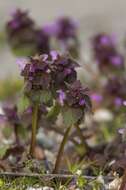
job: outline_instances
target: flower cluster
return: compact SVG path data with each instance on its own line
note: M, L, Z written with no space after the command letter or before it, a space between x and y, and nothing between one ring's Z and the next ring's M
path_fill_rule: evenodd
M124 57L118 52L113 39L112 37L106 34L97 34L93 39L93 43L92 41L93 46L94 54L98 64L100 70L104 72L104 71L115 70L122 70L124 67Z
M67 41L69 39L76 39L77 37L77 33L78 25L76 21L68 17L62 17L60 18L59 18L54 22L47 25L45 25L44 29L46 33L47 33L51 36L54 36L60 40L65 41L63 40Z
M27 83L26 89L28 90L26 91L36 90L51 89L57 89L62 86L64 89L66 85L66 83L70 83L74 82L77 78L77 74L75 68L79 65L67 55L61 55L54 51L51 51L50 54L44 54L36 57L32 57L24 63L23 61L21 64L22 65L18 65L21 67L21 74L24 78ZM19 64L21 63L19 62L18 62Z
M72 85L69 85L68 83L66 91L61 90L61 88L58 92L57 90L58 95L58 99L59 103L63 106L63 105L67 105L69 107L82 109L85 110L83 109L90 110L91 108L91 102L89 96L89 92L88 88L84 88L81 84L80 81L76 80Z
M77 57L79 56L79 51L78 53L79 45L77 34L78 25L77 24L74 20L67 17L62 17L57 20L55 26L56 24L56 34L55 34L60 43L61 48L62 50L70 52L71 55L76 58Z
M21 73L25 80L26 85L25 86L26 92L29 96L30 92L34 92L33 95L34 97L38 90L39 94L40 93L44 90L50 91L54 96L54 98L56 98L58 92L58 98L61 105L64 105L64 101L67 106L75 108L85 108L89 109L91 106L90 99L88 95L88 89L82 87L80 81L77 81L77 73L75 69L79 65L67 55L61 55L55 51L52 51L48 54L44 54L36 57L32 57L28 60L26 61L25 66L23 62Z
M61 17L63 18L59 18L56 22L56 29L57 27L56 34L57 38L61 40L66 40L72 38L72 39L76 39L77 37L77 23L73 20L69 18L65 17Z
M18 125L20 123L20 119L18 115L17 107L15 106L9 106L7 107L3 107L3 109L4 113L3 118L5 118L5 121L9 122L13 125Z
M30 29L34 28L34 22L30 17L29 19L28 12L26 11L22 11L19 9L17 9L12 15L12 19L7 23L7 27L10 33L10 35L15 35L13 34L21 30L26 28L30 28Z
M19 9L18 9L13 13L12 18L8 23L7 22L6 29L9 43L11 44L13 48L21 48L21 47L25 48L28 46L30 49L31 47L31 54L34 53L48 53L49 51L49 36L42 30L44 29L37 29L37 28L34 21L30 18L27 11L22 11Z
M28 56L30 55L34 55L36 53L42 54L44 53L48 53L51 48L51 39L54 38L56 43L56 47L58 45L62 51L66 52L70 52L72 56L77 57L78 57L79 53L79 43L77 35L78 24L75 20L68 17L63 17L59 18L54 22L50 24L46 25L41 28L39 28L36 24L29 16L27 11L23 11L19 9L17 9L13 14L11 20L6 24L6 28L8 39L9 42L15 53L16 53L15 48L17 51L17 47L20 51L18 51L22 56L24 48L25 50L24 54Z
M77 73L75 69L75 68L79 66L74 60L69 57L69 55L60 55L58 54L54 51L52 51L51 54L52 60L52 64L50 65L51 67L52 81L54 85L52 86L56 88L62 87L62 88L66 86L66 83L73 83L77 78Z
M118 77L114 76L115 77L111 77L108 81L106 85L105 90L108 96L109 95L112 99L113 103L117 106L119 106L123 105L124 101L125 103L126 97L126 79L122 77Z
M30 58L24 67L21 72L21 74L24 78L26 83L26 88L27 92L30 92L31 90L35 91L40 90L49 89L51 81L50 71L49 64L46 60L46 55L40 55L42 56L32 57Z
M78 57L79 52L78 51L79 47L79 43L77 35L78 28L78 24L75 20L68 17L60 17L53 23L49 24L44 27L44 31L49 35L52 37L56 38L59 43L59 47L60 47L62 51L66 51L70 52L72 56L77 57Z
M8 36L8 39L9 41L12 45L17 47L20 43L33 43L31 42L35 40L35 34L34 30L35 28L35 24L33 20L28 16L28 12L26 11L22 11L19 9L15 11L12 16L12 19L7 23L6 28Z

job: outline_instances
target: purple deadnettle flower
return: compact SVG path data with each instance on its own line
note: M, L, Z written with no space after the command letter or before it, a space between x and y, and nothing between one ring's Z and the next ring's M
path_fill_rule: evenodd
M10 36L11 35L16 32L24 28L30 28L28 27L32 28L34 25L34 24L33 20L29 18L28 13L27 11L21 11L20 9L16 9L18 10L15 10L15 12L12 16L12 18L7 24L7 31L10 32Z
M28 12L27 11L23 11L19 9L17 9L10 20L11 21L8 21L6 25L6 29L8 40L8 41L12 47L12 48L16 49L21 47L29 47L29 45L31 49L34 49L35 47L36 39L35 24L33 20L28 16Z
M62 107L64 104L64 102L66 98L66 95L64 91L60 89L60 90L57 91L58 95L58 98L59 102L61 105Z
M79 102L80 107L81 106L84 106L85 102L84 98L83 100L82 98Z
M124 60L122 56L120 55L116 55L114 56L113 56L109 59L111 59L111 63L116 66L119 66L124 64L124 62L123 64Z
M122 99L118 97L117 96L114 100L114 104L119 107L122 105Z
M101 44L101 45L106 46L110 45L111 43L112 45L112 41L110 37L106 35L103 35L103 37L102 35L100 39L99 37L99 40Z
M115 44L113 42L113 38L112 37L108 35L103 33L104 34L99 34L93 37L92 42L93 47L96 54L100 53L101 51L106 50L106 51L109 50L109 51L114 49L115 48Z
M115 77L110 77L112 78L108 79L108 81L105 87L105 93L107 97L108 95L108 100L112 101L111 103L115 105L117 107L123 106L123 101L125 100L126 96L126 81L125 77L121 76L123 77L119 77L113 76Z
M101 95L97 93L93 93L91 96L91 99L96 102L99 103L103 100L103 99L102 95Z
M47 35L48 34L50 36L54 36L58 39L61 40L65 41L63 40L67 40L71 38L73 39L77 38L77 35L78 23L74 20L68 17L61 17L59 18L54 22L44 26L43 29Z
M73 38L73 39L77 37L77 31L78 27L77 22L74 21L74 20L67 17L62 17L58 19L56 19L58 20L54 23L52 28L54 29L51 31L55 31L55 34L53 33L57 38L64 41L65 40L70 39L68 38Z
M50 53L50 54L52 58L53 61L54 59L54 61L58 59L58 55L59 56L57 51L52 50Z
M0 125L7 121L7 119L5 115L1 114L0 115Z
M54 87L58 89L62 87L63 88L67 85L64 83L70 83L74 82L77 78L77 73L75 69L75 68L79 66L78 64L67 55L61 55L55 52L51 52L50 54L51 56L52 64L49 66L51 67L52 81L54 85Z
M66 96L65 103L69 106L75 108L85 109L90 110L91 108L91 101L89 96L88 89L83 87L80 82L81 81L75 81L72 85L68 85L66 91Z
M78 58L79 56L79 48L80 46L77 34L78 26L77 21L76 23L73 19L66 17L62 17L57 20L55 26L56 24L56 31L55 36L58 41L60 47L63 52L68 52L73 56L71 57Z
M48 24L43 27L43 30L47 35L52 36L56 36L58 29L57 23L50 23Z
M37 57L31 57L27 62L27 63L24 68L21 72L21 75L24 77L26 85L26 91L31 91L31 90L35 91L40 90L49 89L51 83L51 79L50 70L49 64L47 60L48 56L45 56L45 54L44 54ZM46 59L44 58L46 57Z
M105 88L106 92L110 95L114 97L116 97L124 99L126 96L126 79L123 77L119 77L113 76L115 77L111 77L108 81Z
M6 116L6 121L7 121L15 125L17 125L21 122L20 121L17 111L17 107L16 106L13 106L9 107L3 107L4 115L5 118Z
M49 88L58 90L60 86L60 88L66 88L66 83L70 84L70 83L74 82L77 78L77 74L75 68L79 65L67 55L61 55L57 52L56 51L52 51L48 54L43 54L37 57L31 57L31 58L27 60L27 64L23 65L21 63L21 74L24 78L26 83L27 89L28 90L39 90L48 89L48 90L51 89Z
M113 43L113 38L110 36L106 34L99 34L95 36L92 41L94 54L96 60L98 64L100 70L104 72L107 71L112 70L123 69L124 67L124 57L120 54L119 54L115 45L115 43Z
M20 71L24 71L22 70L24 69L27 62L27 59L25 58L18 58L16 62L19 67Z

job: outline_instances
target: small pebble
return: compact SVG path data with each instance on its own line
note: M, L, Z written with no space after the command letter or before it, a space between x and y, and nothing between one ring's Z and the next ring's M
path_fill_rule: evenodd
M35 187L37 188L33 187L28 187L27 190L54 190L54 188L46 186L44 187Z
M43 190L54 190L54 188L50 187L46 187L48 186L44 187L43 186Z

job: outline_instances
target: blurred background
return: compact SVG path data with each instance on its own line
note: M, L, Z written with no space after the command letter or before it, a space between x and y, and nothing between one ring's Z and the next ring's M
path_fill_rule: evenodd
M6 22L10 17L9 16L15 8L21 8L29 10L30 14L34 20L36 20L40 26L48 22L53 20L59 16L64 15L71 16L79 20L80 24L80 29L82 42L81 43L85 44L91 35L97 32L105 31L106 32L111 32L118 36L118 37L122 36L124 37L126 29L126 1L124 0L114 1L116 0L94 0L96 1L90 0L53 0L45 0L47 1L41 0L0 0L0 32L4 32L4 26ZM15 75L19 72L15 63L16 59L12 54L6 44L5 47L1 47L0 54L0 63L1 67L0 72L0 78L5 78L9 74L10 76ZM3 46L1 42L1 46Z

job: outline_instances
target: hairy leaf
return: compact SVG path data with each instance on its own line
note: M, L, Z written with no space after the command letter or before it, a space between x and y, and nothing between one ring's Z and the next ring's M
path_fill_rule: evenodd
M76 123L82 118L83 114L82 110L81 109L71 108L65 107L62 109L63 121L64 119L64 124L68 126L72 125Z

